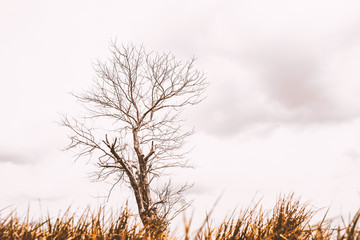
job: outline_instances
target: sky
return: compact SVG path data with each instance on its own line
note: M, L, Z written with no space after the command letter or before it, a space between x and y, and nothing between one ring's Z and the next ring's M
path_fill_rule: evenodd
M148 50L158 52L171 51L177 58L185 61L193 56L197 58L195 68L205 71L209 85L204 102L186 111L187 126L194 126L197 132L188 141L196 148L187 156L197 168L173 172L172 178L175 185L187 182L196 184L185 198L194 200L192 209L200 220L220 195L221 197L213 216L222 218L236 209L245 208L261 198L264 206L271 208L279 195L293 192L305 202L309 201L314 208L330 207L330 216L348 215L355 212L360 205L360 1L308 0L297 1L275 0L202 1L198 0L104 1L91 0L63 1L36 0L30 1L0 1L0 113L0 209L7 207L22 209L30 204L35 209L39 206L57 211L72 204L74 208L103 203L111 184L91 182L88 176L95 169L85 160L74 161L74 152L62 151L68 143L67 133L58 123L62 113L75 114L83 111L70 93L88 89L94 77L93 61L106 59L109 55L109 42L116 39L118 43L142 45ZM107 204L111 206L122 206L131 196L126 188L115 189Z

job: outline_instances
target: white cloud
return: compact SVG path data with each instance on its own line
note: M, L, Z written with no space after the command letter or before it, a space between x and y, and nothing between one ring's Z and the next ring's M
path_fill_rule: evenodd
M337 28L331 28L331 22L323 27L328 30L312 34L311 29L315 27L307 22L308 29L297 28L290 24L292 19L285 23L283 28L277 26L257 29L265 34L260 38L256 38L254 42L247 41L230 44L230 48L217 55L210 56L210 64L217 67L209 68L208 73L209 79L216 79L214 90L209 91L210 99L202 112L198 115L202 121L205 131L215 134L226 135L229 131L233 135L238 133L250 126L254 126L260 123L265 125L290 124L306 124L350 121L360 116L360 107L358 103L359 89L360 85L356 80L360 75L356 67L360 57L357 41L359 35L353 33L356 25L352 18L348 16ZM241 39L239 25L236 33L231 35L233 39ZM232 22L233 26L237 24Z

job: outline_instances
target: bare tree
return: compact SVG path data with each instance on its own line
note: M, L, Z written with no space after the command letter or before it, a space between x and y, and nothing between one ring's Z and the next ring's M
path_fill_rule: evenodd
M173 205L178 202L185 187L176 190L168 184L161 190L151 188L152 182L165 174L168 168L181 167L189 167L184 158L185 151L183 149L185 139L194 132L183 130L183 120L179 115L184 106L198 104L207 85L203 73L193 68L195 58L183 63L179 61L170 53L147 53L143 47L127 46L119 46L114 41L110 46L111 58L104 62L98 61L95 65L96 76L92 89L79 94L73 94L82 103L86 110L84 118L80 121L75 118L63 117L62 124L71 130L71 142L67 149L78 148L78 157L89 155L91 159L96 155L98 169L97 176L100 181L114 176L115 183L125 183L133 191L141 220L145 225L150 219L167 217ZM94 126L104 124L107 120L106 128Z

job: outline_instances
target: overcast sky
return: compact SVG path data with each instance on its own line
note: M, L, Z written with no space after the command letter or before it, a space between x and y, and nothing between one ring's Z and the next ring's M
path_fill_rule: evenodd
M146 49L154 51L171 51L180 59L185 60L197 56L196 68L205 71L210 84L206 100L187 112L187 124L196 128L197 132L188 143L197 146L189 156L197 169L177 172L173 182L195 182L195 187L188 195L188 199L195 199L194 205L200 214L209 209L218 196L223 193L216 215L223 216L234 209L248 206L253 198L262 199L265 206L272 206L278 194L294 192L317 207L331 207L332 215L353 213L360 205L360 1L311 0L293 1L282 0L212 1L129 1L61 0L5 1L0 1L0 113L0 208L10 205L21 208L29 203L34 204L40 199L43 206L58 210L71 204L78 206L102 201L95 197L106 195L109 185L90 182L87 176L92 170L84 161L74 162L73 153L60 151L68 143L66 132L57 123L60 113L74 113L80 110L75 100L69 93L89 88L94 75L91 62L108 57L108 43L116 38L119 43L143 44ZM125 189L114 191L110 203L121 205L129 196Z

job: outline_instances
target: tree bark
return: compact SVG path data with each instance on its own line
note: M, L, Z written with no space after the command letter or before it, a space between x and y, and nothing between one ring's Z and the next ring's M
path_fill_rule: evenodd
M147 168L147 161L140 146L138 134L138 129L134 127L133 132L133 136L134 148L137 155L139 166L138 178L137 185L138 188L140 193L139 196L140 197L139 201L141 202L141 206L143 209L143 211L140 211L140 206L138 206L139 208L140 215L143 222L144 223L148 222L148 218L150 218L153 214L152 204L152 200L149 182L149 178Z

